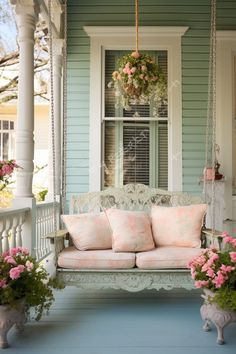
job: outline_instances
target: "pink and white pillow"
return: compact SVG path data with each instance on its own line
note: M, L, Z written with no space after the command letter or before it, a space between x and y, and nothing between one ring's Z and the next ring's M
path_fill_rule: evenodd
M130 252L147 251L152 249L155 247L153 239L151 230L150 217L144 212L129 211L117 209L107 209L106 212L112 231L112 247L115 252Z
M199 204L197 205L184 206L174 207L169 207L153 206L151 210L151 217L153 237L155 242L156 246L164 246L187 247L200 247L201 243L200 240L201 234L201 230L203 223L204 217L206 213L207 209L207 204Z
M104 212L96 214L90 213L70 215L61 215L62 219L70 235L74 245L77 249L82 251L85 250L107 249L112 248L112 234L109 223L106 216Z

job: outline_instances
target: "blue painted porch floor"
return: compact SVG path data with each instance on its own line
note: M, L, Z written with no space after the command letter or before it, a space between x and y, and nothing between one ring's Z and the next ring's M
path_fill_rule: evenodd
M199 308L202 302L197 292L177 291L166 292L146 291L135 293L130 293L123 291L106 290L100 291L83 291L73 287L68 287L62 291L55 294L56 300L51 309L49 316L44 316L40 322L28 322L22 335L13 328L8 336L11 347L5 350L5 354L111 354L214 354L236 354L236 323L226 327L225 334L226 345L221 346L216 344L216 331L215 327L211 332L203 332L202 323L199 312Z

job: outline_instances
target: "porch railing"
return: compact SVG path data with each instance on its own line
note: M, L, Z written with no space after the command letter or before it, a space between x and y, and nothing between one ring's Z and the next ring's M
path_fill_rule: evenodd
M20 247L24 246L23 241L22 227L26 219L27 215L30 211L30 208L21 208L17 209L13 208L11 209L1 210L0 213L0 253L6 251L10 248L15 247Z
M38 260L41 260L47 256L50 252L50 241L44 236L54 231L54 207L56 212L56 217L57 229L59 226L59 203L54 204L53 202L44 202L36 204L36 228L35 251L35 255Z
M53 202L42 202L33 207L34 211L30 207L24 208L16 208L0 209L0 253L4 252L13 247L27 247L33 256L39 261L45 258L51 252L50 241L44 237L54 231L54 207L56 212L56 227L58 230L59 224L59 209L60 211L59 203L54 204ZM30 223L30 233L28 228L24 227ZM29 243L29 237L31 238Z

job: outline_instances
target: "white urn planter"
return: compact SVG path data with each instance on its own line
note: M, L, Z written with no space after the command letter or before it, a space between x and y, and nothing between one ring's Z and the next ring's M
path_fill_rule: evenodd
M211 324L212 322L215 326L217 330L217 343L220 344L224 344L224 334L223 332L225 327L229 324L236 321L236 311L233 311L223 310L218 307L217 304L209 302L210 298L214 297L214 293L208 289L203 289L204 293L205 294L201 296L205 300L203 305L201 306L200 311L203 321L205 321L203 328L206 332L211 330Z
M26 321L25 308L25 303L24 299L19 301L16 308L13 308L8 305L0 305L0 348L5 348L9 347L9 345L7 339L7 335L8 331L12 328L13 325L17 325L18 329L22 329L23 326Z

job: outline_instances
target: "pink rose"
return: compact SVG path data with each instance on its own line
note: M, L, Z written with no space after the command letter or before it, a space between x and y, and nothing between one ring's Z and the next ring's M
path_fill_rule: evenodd
M0 280L0 288L4 288L8 285L7 284L5 279L1 279L3 280Z
M14 280L14 279L18 279L19 278L21 273L25 270L25 267L23 265L19 265L19 266L12 268L9 273L10 278Z
M6 164L7 165L3 165L2 168L3 175L10 175L13 171L14 169L15 168L10 165Z
M144 65L142 65L141 70L145 72L146 70L147 72L147 67Z
M236 262L236 252L230 252L229 255L230 253L230 257L232 262Z
M34 264L28 260L27 259L25 266L26 264L27 271L31 271L34 267Z
M136 67L132 67L131 70L132 75L134 72L135 74L136 68Z
M4 259L5 262L9 264L16 265L17 265L16 261L15 260L12 256L6 256Z

